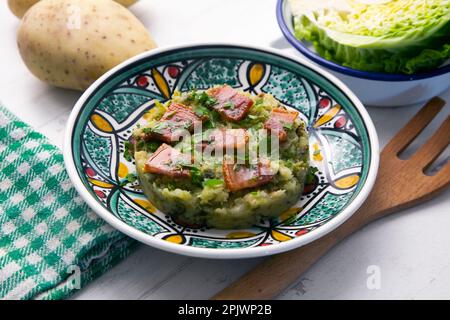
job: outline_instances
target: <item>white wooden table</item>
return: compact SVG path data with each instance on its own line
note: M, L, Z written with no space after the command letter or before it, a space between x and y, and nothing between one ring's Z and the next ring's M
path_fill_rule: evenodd
M437 198L425 204L374 223L341 243L316 264L279 298L289 299L391 299L450 298L450 189ZM212 41L237 42L277 47L295 53L282 38L275 17L275 0L141 0L131 8L151 32L160 47L184 43L194 43ZM211 296L257 264L261 259L225 261L189 258L168 253L143 245L127 259L76 294L75 299L204 299ZM65 122L80 93L50 87L36 80L24 66L18 54L15 35L19 22L7 9L6 1L0 1L0 71L0 101L14 113L48 136L58 146L62 145ZM403 108L368 109L377 129L382 147L417 110L419 106ZM371 289L367 288L368 266L378 266L381 273L381 289ZM450 89L441 96L450 102ZM449 112L450 104L440 116L441 121ZM427 130L418 140L423 141L431 130ZM438 119L432 123L435 129L439 123Z

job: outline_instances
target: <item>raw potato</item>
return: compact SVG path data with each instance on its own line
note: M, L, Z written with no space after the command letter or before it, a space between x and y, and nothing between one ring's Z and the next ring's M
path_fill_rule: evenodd
M42 0L30 9L24 17L18 31L18 44L20 53L29 70L38 78L55 86L78 90L84 90L104 73L121 62L140 53L157 47L145 28L132 13L119 4L110 0Z
M10 9L13 13L15 15L19 18L22 18L26 12L29 8L40 0L8 0L8 4ZM135 3L138 0L113 0L127 7Z
M114 0L117 2L127 7L130 6L136 2L138 1L136 0Z
M40 0L8 0L8 5L10 9L13 13L15 15L19 18L22 18L23 16L29 8L37 2Z

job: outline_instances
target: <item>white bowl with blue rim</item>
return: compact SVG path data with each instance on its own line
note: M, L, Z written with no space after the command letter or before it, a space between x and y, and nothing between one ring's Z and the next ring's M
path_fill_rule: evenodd
M379 159L378 139L372 121L358 98L338 79L309 62L274 50L242 45L206 44L159 49L136 56L108 72L93 84L77 102L68 121L64 147L64 157L68 173L76 188L88 205L113 227L144 243L167 251L191 256L211 258L242 258L271 255L302 246L329 233L350 217L362 204L371 190L376 177ZM266 92L272 94L288 107L298 110L302 119L307 123L310 136L311 165L318 168L314 181L308 185L295 205L276 219L261 221L252 227L241 230L222 230L180 225L163 212L157 210L143 194L138 182L126 183L126 175L135 172L135 164L124 157L124 143L129 139L132 129L154 105L154 100L167 101L175 90L188 91L192 88L203 89L225 83L237 88L254 93Z
M278 0L276 9L276 13L279 26L287 41L304 56L313 62L336 76L346 84L358 97L366 106L376 106L383 107L402 106L414 104L426 101L432 97L438 95L446 90L450 87L450 61L436 69L431 71L412 75L383 73L363 71L349 68L323 58L316 53L311 43L297 39L294 33L294 26L292 13L288 0Z

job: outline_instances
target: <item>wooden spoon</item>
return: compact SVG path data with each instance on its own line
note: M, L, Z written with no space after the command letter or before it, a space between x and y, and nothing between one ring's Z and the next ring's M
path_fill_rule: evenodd
M445 149L450 141L450 118L449 116L434 134L410 159L402 160L398 156L423 130L439 112L446 103L442 99L435 97L426 104L414 117L386 146L381 153L380 164L377 179L371 193L363 205L344 223L339 227L325 236L311 243L297 249L271 257L266 260L216 295L212 299L216 300L237 299L270 299L275 297L294 282L311 266L330 249L343 239L374 220L423 202L432 198L445 189L450 184L450 162L432 177L423 173Z

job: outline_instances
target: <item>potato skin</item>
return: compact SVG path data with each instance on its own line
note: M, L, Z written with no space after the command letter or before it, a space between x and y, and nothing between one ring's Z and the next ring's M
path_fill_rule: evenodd
M140 53L157 47L145 28L133 14L119 4L110 0L41 0L31 8L25 15L18 31L18 45L20 53L29 70L38 78L54 86L78 90L84 90L104 73L125 60Z
M13 14L17 16L18 18L22 18L28 9L40 0L8 0L8 5Z
M137 2L137 0L114 0L117 2L127 7L132 5L133 4Z
M13 13L15 15L19 18L22 18L26 12L29 8L40 0L8 0L8 5L10 9ZM113 0L127 7L135 3L138 0Z

